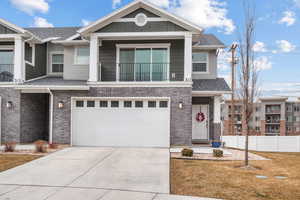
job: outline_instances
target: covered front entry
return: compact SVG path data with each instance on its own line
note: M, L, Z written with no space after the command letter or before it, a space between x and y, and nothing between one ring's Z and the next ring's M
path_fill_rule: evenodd
M192 126L193 126L192 131L192 139L194 143L208 142L209 138L209 105L193 105L192 108L192 113L193 117Z
M91 146L144 147L170 147L170 107L168 98L73 98L72 103L72 145L81 146Z

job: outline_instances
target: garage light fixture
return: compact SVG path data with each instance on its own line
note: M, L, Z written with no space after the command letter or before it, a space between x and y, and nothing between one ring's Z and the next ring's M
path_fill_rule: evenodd
M181 109L183 109L183 102L179 102L178 108Z
M12 101L7 101L6 106L6 107L10 109L10 107L11 109L13 105Z
M60 109L64 108L64 102L62 101L61 100L58 104L58 108Z

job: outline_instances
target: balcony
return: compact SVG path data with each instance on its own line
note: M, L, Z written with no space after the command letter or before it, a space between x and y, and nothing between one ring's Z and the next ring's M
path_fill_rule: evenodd
M118 81L146 81L168 81L169 79L169 63L119 63L118 66Z
M12 64L0 64L0 82L12 82L14 77L13 75L13 71L14 65Z

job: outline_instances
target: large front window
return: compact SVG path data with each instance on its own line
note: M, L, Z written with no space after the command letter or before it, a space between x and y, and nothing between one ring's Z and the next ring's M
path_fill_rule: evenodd
M64 54L60 53L53 53L52 56L52 73L63 73L64 65Z
M144 48L142 47L140 48L120 48L119 51L118 74L119 81L164 81L169 79L169 48L159 47L152 48L148 47Z
M14 59L14 51L12 50L0 50L0 81L3 82L9 82L13 80L13 69L14 63L13 65Z

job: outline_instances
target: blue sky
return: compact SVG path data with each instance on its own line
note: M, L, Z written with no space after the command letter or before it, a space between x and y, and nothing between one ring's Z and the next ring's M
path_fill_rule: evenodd
M262 70L260 76L262 86L265 91L264 95L283 95L300 96L300 70L299 66L300 48L300 0L253 0L256 6L257 25L256 34L256 39L257 43L255 47L257 58L257 64ZM83 1L65 0L1 0L0 9L0 17L22 27L35 26L81 26L95 20L108 14L117 8L132 1L130 0L87 0ZM243 20L243 0L147 0L153 3L192 21L205 28L207 33L213 33L227 45L237 40L238 35L237 32L242 28ZM222 53L220 60L220 64L219 75L229 79L229 70L227 62L228 53Z

